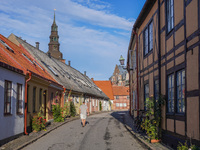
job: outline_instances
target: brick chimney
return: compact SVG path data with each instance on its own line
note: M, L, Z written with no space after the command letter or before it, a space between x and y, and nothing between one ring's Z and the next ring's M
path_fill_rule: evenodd
M39 42L35 42L36 44L36 48L39 49Z

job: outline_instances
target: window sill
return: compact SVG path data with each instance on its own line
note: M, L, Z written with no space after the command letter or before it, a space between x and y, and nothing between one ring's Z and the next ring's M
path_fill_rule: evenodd
M173 33L174 29L173 27L170 31L167 31L167 28L166 31L166 40L170 38L173 34L174 32Z
M167 119L172 119L181 121L185 121L185 114L183 113L179 114L181 113L167 113L166 116Z
M148 56L152 54L150 53L153 53L153 49L151 50L145 55L144 54L144 59L148 57Z
M23 115L23 113L19 113L18 111L17 115Z
M8 115L8 113L4 113L5 118L6 117L8 116L8 117L13 115L9 113Z

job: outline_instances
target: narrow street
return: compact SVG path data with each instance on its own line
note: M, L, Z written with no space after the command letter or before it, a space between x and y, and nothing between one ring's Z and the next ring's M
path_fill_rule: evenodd
M81 120L76 120L68 123L51 132L37 141L28 146L23 149L25 150L63 150L67 149L74 150L131 150L135 149L136 150L140 150L144 149L132 136L126 129L123 124L123 112L108 112L110 113L105 113L93 115L87 118L88 123L85 128L81 126Z

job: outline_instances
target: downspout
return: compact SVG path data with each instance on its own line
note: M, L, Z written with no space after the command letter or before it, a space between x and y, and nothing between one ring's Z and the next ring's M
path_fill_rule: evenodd
M159 96L161 96L161 47L160 42L161 44L160 39L160 0L158 0L158 67L159 71L158 69L159 73L158 71L159 77ZM159 132L160 136L159 134L160 138L162 134L161 124L161 122L160 120L159 129L160 130ZM159 107L161 110L161 103L159 103Z
M133 29L133 33L136 37L136 67L137 65L136 70L137 84L137 116L139 116L139 84L138 79L139 81L138 72L139 72L138 67L139 66L138 59L138 35L136 31L134 30Z
M28 83L28 81L30 81L32 76L30 75L32 75L31 72L27 71L29 72L27 73L29 77L26 81L25 84L25 107L24 120L24 132L27 136L28 135L27 130L27 91L28 93L27 89L28 85L27 87Z

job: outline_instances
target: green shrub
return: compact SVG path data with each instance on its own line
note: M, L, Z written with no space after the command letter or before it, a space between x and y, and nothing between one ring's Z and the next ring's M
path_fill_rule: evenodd
M53 114L54 123L55 122L63 122L64 120L63 110L60 106L59 104L53 104L53 110L52 108Z
M100 100L99 105L100 112L102 109L102 102Z
M41 112L40 112L35 116L33 117L32 122L32 129L36 131L45 130L46 126L46 120L44 116L43 116Z
M71 100L70 103L70 114L73 118L76 114L76 109L74 104Z
M187 140L183 145L180 141L178 147L177 146L177 150L200 150L200 148L199 148L195 145L191 145L190 148L187 144Z

